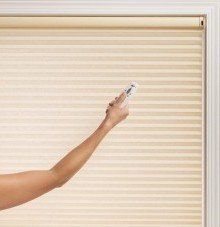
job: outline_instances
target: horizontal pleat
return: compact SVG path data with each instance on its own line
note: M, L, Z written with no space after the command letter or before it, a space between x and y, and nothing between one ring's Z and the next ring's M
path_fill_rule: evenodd
M61 188L31 202L13 209L1 211L0 226L9 227L19 226L26 227L57 227L202 227L202 176L203 112L203 83L202 79L203 67L202 54L203 30L169 29L35 29L0 29L0 69L1 73L0 88L0 147L0 172L5 173L49 168L74 147L84 140L98 125L103 118L108 104L130 81L135 81L140 85L137 93L130 103L130 114L127 120L116 127L105 139L91 158L73 179Z

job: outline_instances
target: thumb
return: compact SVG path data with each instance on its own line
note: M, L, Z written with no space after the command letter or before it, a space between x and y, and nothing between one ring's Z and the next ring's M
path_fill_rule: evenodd
M121 93L115 103L118 104L122 104L122 103L125 99L127 96L125 91Z

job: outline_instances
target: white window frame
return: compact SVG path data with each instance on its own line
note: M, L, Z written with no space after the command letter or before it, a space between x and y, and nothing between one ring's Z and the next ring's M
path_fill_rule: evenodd
M205 15L207 19L206 42L206 65L205 69L206 73L206 104L205 108L206 116L206 128L205 132L206 140L204 145L206 152L204 163L205 170L204 175L205 182L204 193L206 199L204 203L203 227L216 227L220 226L220 141L220 67L220 0L214 0L141 0L92 0L88 1L84 0L76 0L72 1L66 0L56 0L52 1L32 0L27 1L15 0L0 0L0 16L15 16L54 15L77 16L100 15L140 16L155 15Z

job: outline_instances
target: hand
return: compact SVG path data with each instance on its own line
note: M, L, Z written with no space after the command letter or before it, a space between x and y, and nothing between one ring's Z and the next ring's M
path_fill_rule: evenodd
M108 126L112 128L126 118L129 114L129 108L128 103L126 106L122 107L121 106L126 97L126 93L124 92L120 94L120 96L115 98L115 100L112 100L109 104L106 110L106 116L104 121Z

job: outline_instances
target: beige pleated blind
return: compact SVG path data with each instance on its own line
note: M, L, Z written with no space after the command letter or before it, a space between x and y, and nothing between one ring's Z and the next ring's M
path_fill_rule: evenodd
M203 193L203 88L204 81L203 70L203 60L204 32L201 17L139 18L98 18L48 18L44 17L26 18L7 18L1 17L0 23L0 174L29 170L49 168L90 134L98 125L103 118L107 104L131 81L136 81L141 86L130 104L130 115L127 120L120 124L108 135L88 162L73 179L61 188L55 190L27 204L0 212L0 226L9 227L202 227Z

